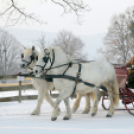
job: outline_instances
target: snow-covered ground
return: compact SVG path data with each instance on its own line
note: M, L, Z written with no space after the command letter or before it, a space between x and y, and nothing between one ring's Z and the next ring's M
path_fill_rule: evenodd
M134 134L134 117L131 115L126 111L115 111L114 117L110 118L106 118L107 111L103 110L101 106L101 102L99 103L99 107L97 115L94 117L91 116L90 113L86 115L82 114L81 114L85 104L85 101L83 97L80 107L76 112L76 113L72 114L72 118L70 120L66 121L62 119L65 113L65 109L63 101L60 105L61 111L61 115L59 115L57 120L55 121L51 121L51 113L52 109L49 104L45 101L44 102L41 109L41 114L38 116L34 116L30 115L30 114L35 107L36 105L36 101L22 101L22 103L14 102L10 102L0 103L0 134L53 134L84 134ZM72 107L74 100L70 100L71 104L71 108Z

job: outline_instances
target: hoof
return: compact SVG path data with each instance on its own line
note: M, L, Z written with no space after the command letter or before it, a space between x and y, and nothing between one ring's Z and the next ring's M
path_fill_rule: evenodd
M92 113L91 116L95 116L95 113Z
M105 117L112 117L112 115L108 115Z
M32 112L31 115L39 115L41 113L39 112Z
M69 120L69 117L64 117L63 120Z
M39 114L31 113L31 115L37 115Z
M57 120L57 117L55 117L50 119L53 121Z

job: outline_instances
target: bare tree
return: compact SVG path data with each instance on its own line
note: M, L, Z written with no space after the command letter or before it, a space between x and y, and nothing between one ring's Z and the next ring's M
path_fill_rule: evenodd
M0 75L4 75L11 74L18 72L19 68L19 64L18 64L20 61L20 53L22 49L22 45L11 35L7 32L5 31L1 31L0 40Z
M134 18L132 10L131 12L130 13L130 9L133 10L130 7L125 13L118 15L114 15L112 19L111 24L108 30L108 32L104 39L104 49L100 49L99 51L104 55L109 62L115 62L124 64L125 63L130 59L134 52L134 36L132 36L132 32L130 30L130 26L133 16Z
M41 46L46 46L46 39L45 34L46 33L42 32L40 37L36 40L33 41L33 45L34 43L36 47L37 46L41 48L43 47Z
M75 58L85 59L87 56L88 55L83 53L83 48L85 44L84 44L80 38L75 36L73 33L68 31L62 30L63 31L59 32L56 39L54 39L54 43L53 41L52 45L60 47L66 54L70 55L70 57Z
M0 14L1 19L4 16L6 16L6 26L14 25L20 23L26 22L26 20L37 21L35 22L43 23L36 14L32 13L28 13L25 11L25 7L21 7L16 4L19 3L17 0L7 0L7 4L8 3L4 10L4 12L3 10ZM81 22L82 13L86 11L90 11L89 6L84 4L83 1L84 0L50 0L53 3L63 8L63 14L74 13L76 15L78 23L82 23ZM39 0L43 2L47 2L48 0Z
M134 36L134 5L133 7L129 7L126 12L128 13L129 17L129 22L130 22L128 26L129 31L130 29L131 36Z

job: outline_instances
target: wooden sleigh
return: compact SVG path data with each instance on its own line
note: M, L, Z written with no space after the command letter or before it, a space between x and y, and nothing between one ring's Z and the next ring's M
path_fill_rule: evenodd
M126 67L114 66L114 67L116 74L119 86L119 91L120 99L121 101L124 106L124 108L117 109L120 110L126 110L132 115L134 115L134 92L132 90L134 89L130 89L129 85L128 76L128 69L127 71ZM102 107L106 110L108 110L108 106L107 108L105 101L106 103L106 100L108 100L108 98L107 91L102 98Z

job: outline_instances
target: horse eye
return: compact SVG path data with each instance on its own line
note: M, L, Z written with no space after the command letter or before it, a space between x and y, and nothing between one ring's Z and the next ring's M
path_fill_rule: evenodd
M21 54L21 58L24 58L24 54Z
M34 56L33 55L30 56L32 61L33 59L34 61Z
M37 55L36 60L38 60L38 56Z

